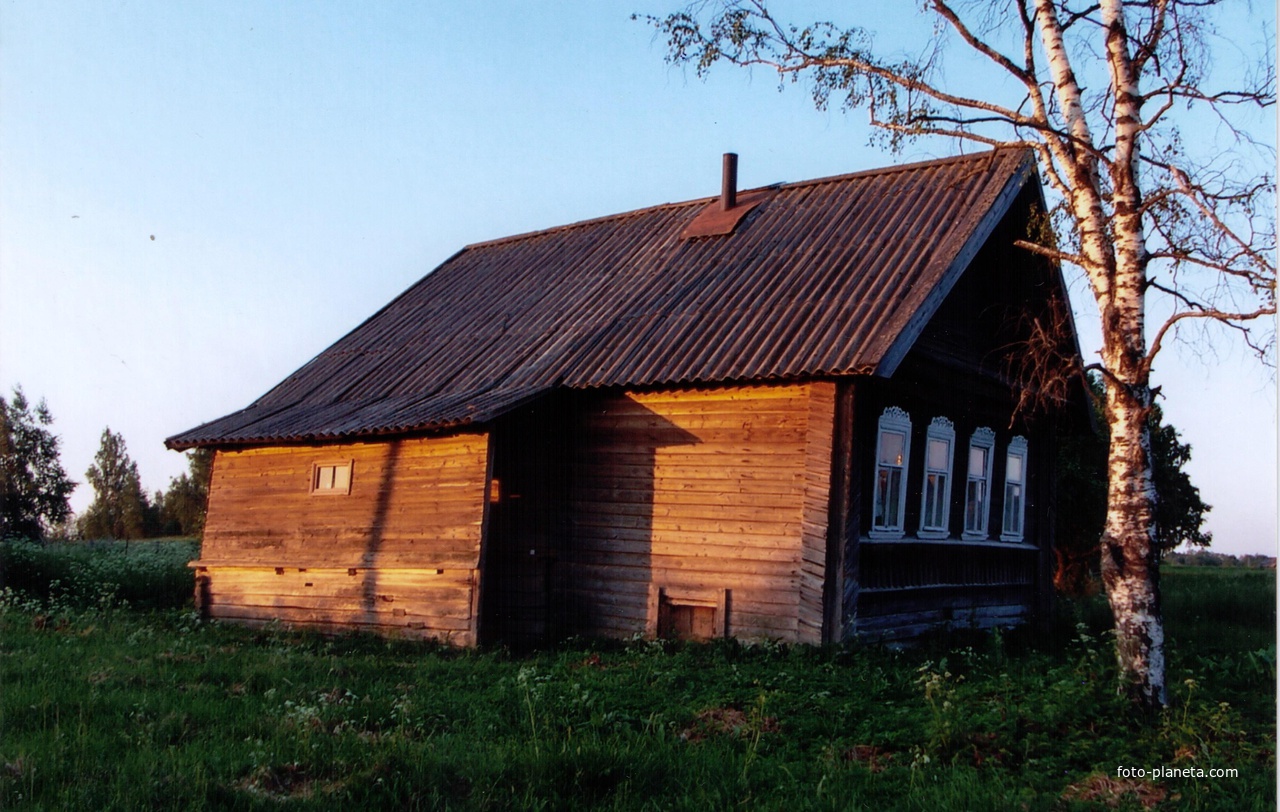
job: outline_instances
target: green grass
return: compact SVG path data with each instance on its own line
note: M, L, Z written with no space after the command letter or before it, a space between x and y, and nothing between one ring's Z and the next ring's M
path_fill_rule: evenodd
M1276 571L1263 569L1166 566L1161 571L1162 590L1167 604L1166 617L1172 628L1171 634L1183 635L1200 650L1233 651L1262 647L1275 642L1275 601Z
M113 604L51 613L10 595L0 611L0 809L772 809L1049 810L1143 808L1142 801L1162 798L1160 809L1275 809L1275 574L1246 577L1191 569L1167 573L1164 584L1170 640L1171 708L1150 718L1118 699L1100 603L1063 604L1051 639L1024 632L937 640L906 651L854 646L845 648L573 642L534 655L453 650L427 644L359 636L337 638L203 623L187 610L138 611ZM1239 777L1117 782L1116 767L1234 767Z

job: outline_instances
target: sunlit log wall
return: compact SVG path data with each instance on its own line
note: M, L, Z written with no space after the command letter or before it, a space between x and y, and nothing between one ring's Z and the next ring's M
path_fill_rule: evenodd
M440 437L400 439L377 442L219 451L215 458L201 559L197 563L197 599L208 616L252 622L272 621L332 628L394 629L410 636L439 638L461 645L474 644L480 542L486 502L488 436L474 433ZM313 466L345 462L352 466L349 494L312 493Z
M819 382L809 384L730 387L618 393L608 396L583 416L569 513L572 536L563 575L567 601L580 633L616 637L658 633L664 612L694 611L694 637L723 636L814 643L821 642L824 577L835 384Z

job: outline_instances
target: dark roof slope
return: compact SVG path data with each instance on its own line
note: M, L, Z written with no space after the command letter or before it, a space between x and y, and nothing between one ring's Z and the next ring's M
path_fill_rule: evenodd
M771 189L730 235L688 239L680 235L695 217L718 199L665 205L466 247L246 409L168 439L171 447L298 441L392 433L484 422L549 389L891 373L1024 184L1034 176L1032 157L1024 151L1006 150L784 185Z

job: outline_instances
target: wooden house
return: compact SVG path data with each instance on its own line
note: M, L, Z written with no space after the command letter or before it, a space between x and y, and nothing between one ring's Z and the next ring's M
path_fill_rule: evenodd
M493 641L529 643L565 635L719 637L822 643L862 635L901 637L943 624L984 627L1022 622L1046 610L1050 594L1055 414L1031 418L1014 408L1022 388L1015 363L1032 318L1065 297L1059 269L1013 244L1027 235L1043 199L1031 154L1005 150L739 192L730 155L721 196L659 206L466 247L247 408L168 439L169 448L216 448L201 559L195 562L198 605L212 618L379 630L471 645Z

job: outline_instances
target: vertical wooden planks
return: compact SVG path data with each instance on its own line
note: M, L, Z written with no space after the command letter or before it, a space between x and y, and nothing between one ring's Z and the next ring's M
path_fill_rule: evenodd
M857 432L855 422L855 384L847 379L836 383L832 445L824 599L824 643L841 642L852 631L851 627L856 616L856 593L859 581L858 563L859 477Z

